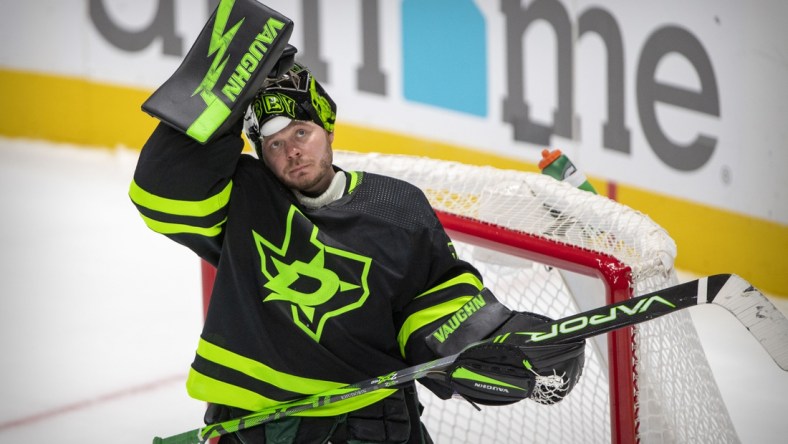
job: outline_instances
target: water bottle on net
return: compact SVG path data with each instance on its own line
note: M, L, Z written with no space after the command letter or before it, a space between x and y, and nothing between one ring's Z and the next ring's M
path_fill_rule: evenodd
M551 150L545 149L542 152L542 157L538 165L542 173L550 176L558 180L566 182L577 188L588 191L597 195L597 193L593 186L589 183L584 173L576 168L569 158L558 149Z

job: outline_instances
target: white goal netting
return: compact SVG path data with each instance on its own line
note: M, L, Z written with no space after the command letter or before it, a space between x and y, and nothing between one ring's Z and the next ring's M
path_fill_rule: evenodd
M485 231L484 239L444 220L460 255L481 270L486 284L509 308L539 312L556 319L606 303L613 293L643 294L678 283L673 265L677 247L669 235L646 215L604 197L573 188L544 175L409 156L336 152L335 163L344 169L384 174L405 180L422 188L438 213L472 220ZM480 413L464 400L441 401L425 390L420 391L425 408L424 421L437 443L608 443L612 442L673 443L722 443L739 442L688 312L680 312L635 326L631 334L619 333L624 339L611 350L604 336L587 341L586 363L581 381L563 402L549 407L528 401L505 407L483 407ZM505 234L492 228L503 227Z

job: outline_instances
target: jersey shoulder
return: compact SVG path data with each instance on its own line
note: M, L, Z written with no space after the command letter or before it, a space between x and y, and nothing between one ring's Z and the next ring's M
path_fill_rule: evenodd
M438 225L437 219L427 198L421 189L410 183L403 180L388 176L365 172L352 172L358 179L358 183L351 191L352 198L346 203L346 208L351 208L373 216L383 218L395 224L405 228L432 228Z

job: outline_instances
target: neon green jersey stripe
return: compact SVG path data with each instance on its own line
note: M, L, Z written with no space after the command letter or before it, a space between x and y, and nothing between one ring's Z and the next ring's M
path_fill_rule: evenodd
M276 401L246 389L214 379L191 368L189 373L187 384L187 392L192 398L207 402L222 404L257 412L265 409L279 406L285 402ZM394 393L397 389L380 389L375 391L344 400L311 409L295 414L297 416L308 416L317 417L334 416L357 410L379 401ZM326 395L347 392L353 389L339 388L332 392L325 393Z
M469 301L474 297L469 295L460 297L428 308L417 312L409 316L405 321L397 336L401 354L405 358L405 346L410 336L418 329L436 320L454 313L463 307Z
M348 194L351 194L355 189L358 185L359 179L359 174L361 173L355 172L349 172L350 180L350 182L348 188Z
M182 216L203 217L212 214L226 206L229 200L232 187L232 181L229 182L222 191L212 196L200 201L190 201L171 199L161 197L148 192L132 181L129 191L129 195L133 202L148 209L168 214Z
M203 401L239 407L245 409L254 411L275 405L279 402L263 396L249 390L230 384L215 379L198 372L192 368L189 373L186 385L187 393L193 398Z
M258 380L266 382L286 391L308 395L314 394L341 387L347 384L342 383L301 377L278 371L266 365L222 348L200 338L197 354L208 360L240 372Z
M195 234L210 237L214 237L220 234L226 219L223 220L216 225L212 227L205 228L182 224L168 223L155 220L142 215L141 216L148 227L155 232L162 234Z
M483 284L475 274L468 272L459 275L434 287L419 295L415 298L419 298L449 287L460 284L466 284L474 286L479 292L483 288Z

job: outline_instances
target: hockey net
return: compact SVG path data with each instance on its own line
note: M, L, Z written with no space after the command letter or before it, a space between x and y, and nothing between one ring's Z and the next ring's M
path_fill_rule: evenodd
M481 270L486 284L504 304L513 309L532 311L558 318L679 283L673 267L677 247L669 235L646 215L604 197L582 191L544 175L400 155L364 154L336 151L335 163L344 169L391 175L415 184L425 192L453 240L459 255ZM598 443L641 443L734 442L738 440L688 312L683 311L587 341L584 374L572 393L558 405L544 406L528 400L507 407L483 407L480 412L463 400L441 401L426 390L419 390L425 410L423 419L435 441L460 443L571 442Z

